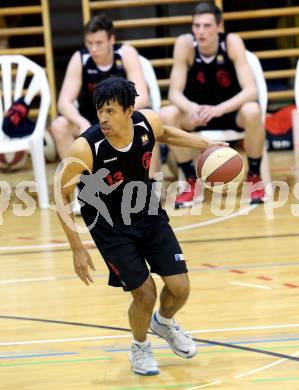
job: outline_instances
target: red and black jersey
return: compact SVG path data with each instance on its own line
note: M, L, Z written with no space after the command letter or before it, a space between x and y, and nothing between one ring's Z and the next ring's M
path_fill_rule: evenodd
M92 98L93 98L93 92L97 84L101 81L111 76L117 76L127 78L126 73L123 66L121 54L121 49L115 45L114 48L114 55L113 62L110 68L106 70L102 70L96 65L87 49L85 48L81 49L80 52L82 64L82 86L79 98L79 110L82 116L89 120L92 125L98 123L98 120Z
M138 196L145 196L144 207L140 210L140 214L148 211L151 192L151 183L149 180L149 170L152 152L155 143L155 139L153 131L145 116L136 110L132 115L133 127L133 137L132 141L127 147L120 150L112 146L102 132L99 124L93 126L86 130L81 136L87 140L92 151L93 157L93 166L92 175L83 175L78 188L82 188L90 183L90 191L97 193L97 195L105 204L108 210L111 215L119 215L124 204L128 199L123 199L125 192L128 195L136 183L136 188L133 192L133 196L129 201L135 203L137 198L137 191L141 191ZM109 193L105 193L108 187L116 186L116 184L120 184ZM97 188L97 183L102 183L103 179L106 185L104 190L99 185ZM106 169L105 174L102 178L100 173L102 168ZM86 203L90 203L85 199L79 195L79 198ZM87 190L81 192L82 196Z
M211 62L207 63L201 54L197 42L194 42L194 48L195 52L194 61L188 72L186 86L183 94L190 100L199 104L216 105L229 99L240 92L241 88L238 81L234 65L228 56L226 46L226 35L221 33L219 35L219 42L217 54Z

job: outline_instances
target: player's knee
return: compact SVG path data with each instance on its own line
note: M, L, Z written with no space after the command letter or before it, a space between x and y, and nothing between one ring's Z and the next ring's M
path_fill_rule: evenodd
M187 299L190 293L190 285L188 281L187 281L179 286L178 287L176 293L179 298L185 300Z
M255 102L249 102L245 104L244 104L241 109L240 112L241 114L245 125L250 122L252 123L254 121L260 121L261 119L261 113L260 106Z
M142 286L140 287L136 290L135 291L133 295L135 305L142 306L145 311L150 310L152 310L156 302L157 298L157 294L156 289L154 285L148 286Z
M159 114L163 123L163 124L167 125L178 126L179 119L180 113L179 109L175 106L174 105L170 105L163 108L161 110Z
M60 116L53 121L50 128L50 131L52 135L56 142L63 141L61 140L65 139L65 136L68 132L68 123L66 119L64 117Z
M188 276L180 278L180 279L176 284L172 286L171 293L175 298L182 300L186 300L188 297L190 293L190 285L188 277L186 277Z

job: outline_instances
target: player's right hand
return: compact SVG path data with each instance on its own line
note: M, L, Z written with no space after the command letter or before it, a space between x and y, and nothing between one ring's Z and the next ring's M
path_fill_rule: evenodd
M73 258L74 268L76 273L81 280L87 285L94 282L90 274L90 269L94 271L95 271L95 268L89 254L85 248L80 248L82 249L77 249L73 251Z

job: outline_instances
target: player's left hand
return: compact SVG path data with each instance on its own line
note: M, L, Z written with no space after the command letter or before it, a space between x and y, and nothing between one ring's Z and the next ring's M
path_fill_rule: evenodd
M222 147L229 147L229 143L220 141L210 141L209 144L208 148L209 147L219 146Z

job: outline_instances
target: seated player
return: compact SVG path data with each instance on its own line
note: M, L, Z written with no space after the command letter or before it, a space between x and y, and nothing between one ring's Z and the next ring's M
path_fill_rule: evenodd
M84 131L91 125L98 123L96 111L92 103L92 97L95 86L102 80L112 76L118 76L125 77L135 83L139 95L136 101L136 108L143 108L149 107L149 96L141 65L139 60L138 53L132 46L126 45L119 47L115 46L115 34L112 21L104 14L100 14L93 17L84 27L84 33L85 47L75 52L71 58L67 68L66 73L60 93L58 101L58 107L60 114L53 122L50 129L56 144L57 150L61 160L66 156L73 141Z
M260 175L260 166L264 144L265 132L262 121L261 112L257 99L257 90L251 69L247 61L244 44L241 38L234 33L226 34L221 33L222 21L222 14L220 9L211 3L200 3L196 6L193 17L192 33L184 34L177 38L174 49L174 63L171 74L169 93L169 99L173 105L165 107L161 110L161 119L165 124L173 125L188 131L222 129L234 129L245 132L245 139L244 144L248 159L249 168L247 181L256 184L250 194L252 203L262 203L265 194ZM186 148L171 147L178 164L182 169L191 187L191 191L181 193L176 200L176 207L187 207L197 201L194 195L196 177L190 149Z

